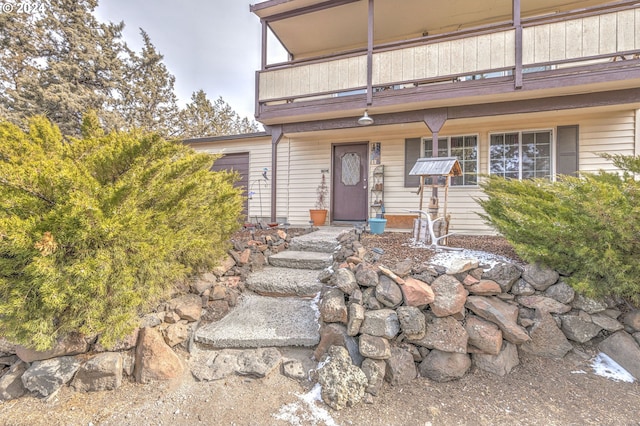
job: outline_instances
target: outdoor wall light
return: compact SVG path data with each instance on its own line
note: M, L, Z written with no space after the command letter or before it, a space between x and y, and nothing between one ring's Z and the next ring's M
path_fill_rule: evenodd
M363 116L358 119L357 121L359 125L366 126L373 124L374 122L373 118L371 118L368 114L367 110L365 110Z

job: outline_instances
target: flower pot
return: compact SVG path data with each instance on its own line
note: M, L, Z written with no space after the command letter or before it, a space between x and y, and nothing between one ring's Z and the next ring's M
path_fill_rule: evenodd
M369 221L370 230L371 234L380 234L384 233L384 231L387 220L382 218L370 218Z
M325 224L327 214L327 210L326 209L320 210L315 210L311 209L310 212L310 218L313 223L314 226L320 226Z

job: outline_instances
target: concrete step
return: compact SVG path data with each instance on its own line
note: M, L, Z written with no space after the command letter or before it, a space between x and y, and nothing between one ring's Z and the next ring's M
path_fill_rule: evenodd
M274 298L245 293L232 311L219 321L205 325L196 331L195 339L197 343L215 348L251 348L297 346L311 347L317 345L319 341L319 313L316 299L284 298Z
M247 287L254 292L264 296L274 296L281 297L285 296L300 297L315 297L322 287L322 285L318 280L318 270L296 269L267 266L259 271L253 272L248 275L246 283Z
M333 259L331 254L322 252L321 252L287 250L277 254L269 256L269 264L276 267L297 269L318 270L323 269L331 265Z
M352 229L347 227L342 228L338 227L325 227L313 232L293 238L289 245L289 249L295 251L305 251L316 252L333 253L338 245L337 239L343 232L348 232Z

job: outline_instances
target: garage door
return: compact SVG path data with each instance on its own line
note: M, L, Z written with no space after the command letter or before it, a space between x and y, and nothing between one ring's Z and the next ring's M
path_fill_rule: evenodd
M247 201L249 174L249 152L244 152L242 153L232 153L224 154L221 158L217 159L211 169L213 171L232 170L236 172L240 175L241 179L235 183L235 187L241 187L244 191L244 203L243 214L248 215L248 199Z

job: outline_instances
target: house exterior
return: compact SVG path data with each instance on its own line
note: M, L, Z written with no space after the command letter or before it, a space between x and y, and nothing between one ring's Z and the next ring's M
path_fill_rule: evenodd
M203 138L186 142L195 148L206 152L243 155L248 164L249 217L306 226L316 200L316 188L325 172L330 187L328 223L359 222L378 215L383 205L389 226L410 227L407 210L418 208L418 177L408 174L419 157L457 157L464 173L452 179L448 192L447 213L451 215L450 231L472 234L493 232L478 216L477 198L484 196L477 184L485 173L520 179L535 177L554 179L559 175L615 169L599 152L640 156L640 1L550 0L452 0L445 2L419 0L267 0L250 7L262 24L262 67L256 73L256 119L264 125L266 133L226 138ZM270 30L290 54L287 63L268 64L267 39ZM374 122L365 126L358 122L365 112Z

